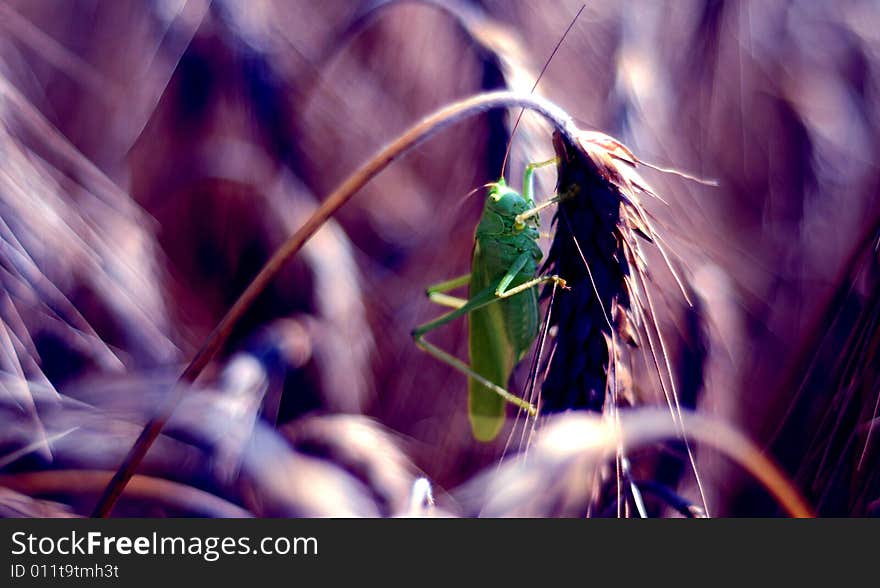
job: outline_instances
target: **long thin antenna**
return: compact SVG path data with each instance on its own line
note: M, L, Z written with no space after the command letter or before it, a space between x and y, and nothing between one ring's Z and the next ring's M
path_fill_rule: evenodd
M532 87L529 94L533 93L537 87L552 60L560 48L566 37L587 5L583 3L580 8L573 18L554 48L549 57L546 61ZM526 108L521 108L510 135L502 165L500 177L504 177L507 162L511 151L512 143L515 133Z

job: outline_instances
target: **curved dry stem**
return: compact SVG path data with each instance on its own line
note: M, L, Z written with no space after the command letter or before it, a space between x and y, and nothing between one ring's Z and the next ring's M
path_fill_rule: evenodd
M212 494L190 486L164 479L141 475L134 475L130 481L129 490L131 498L137 498L159 504L174 509L214 518L252 518L252 514L243 508ZM46 471L20 473L0 476L0 487L5 487L29 495L62 494L90 494L99 492L111 477L112 471L96 470L52 470Z
M723 422L694 414L688 414L683 420L687 435L696 441L714 448L738 463L762 484L791 516L799 518L810 518L814 516L812 510L798 491L774 463L740 432Z
M147 423L117 472L104 491L93 513L97 517L107 516L128 482L165 425L179 401L182 391L181 383L194 381L226 342L233 328L284 266L303 246L352 196L396 159L443 129L472 116L497 107L521 107L530 109L545 117L563 135L570 141L575 142L577 129L569 115L556 105L542 98L519 93L502 91L479 94L444 107L420 121L382 149L338 187L321 205L298 231L281 245L211 333L186 368L153 418Z
M630 448L652 444L666 439L680 437L682 427L688 439L713 448L731 459L742 467L766 488L784 509L793 517L806 518L813 516L812 510L797 490L779 468L758 449L747 437L730 425L718 419L683 410L679 420L672 419L667 409L635 409L621 414L620 420L604 418L591 414L563 417L556 426L546 428L542 446L549 454L564 458L577 455L594 455L611 456L622 446Z

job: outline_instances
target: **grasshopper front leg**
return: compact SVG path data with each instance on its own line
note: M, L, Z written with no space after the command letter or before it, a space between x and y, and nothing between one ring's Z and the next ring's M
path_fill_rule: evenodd
M412 336L417 346L439 361L446 364L490 389L506 401L526 411L533 417L537 415L537 409L530 403L516 396L504 388L494 383L475 371L467 364L424 339L426 334L454 320L478 309L498 301L502 298L495 293L496 287L490 287L477 294L460 307L412 330Z
M454 308L459 308L463 306L467 303L466 299L448 295L446 292L462 286L468 285L470 282L471 274L467 274L430 286L426 290L426 294L431 301L439 305Z

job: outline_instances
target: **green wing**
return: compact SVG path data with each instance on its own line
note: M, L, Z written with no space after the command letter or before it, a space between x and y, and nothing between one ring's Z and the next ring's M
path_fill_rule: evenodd
M508 300L500 300L468 314L469 328L469 358L472 369L495 384L507 389L508 380L517 360L515 351L508 336L504 312ZM506 401L497 394L469 377L468 387L469 397L469 417L474 437L481 441L490 441L496 437L502 428L505 419ZM479 244L474 247L470 288L471 296L492 285L493 280L480 253Z

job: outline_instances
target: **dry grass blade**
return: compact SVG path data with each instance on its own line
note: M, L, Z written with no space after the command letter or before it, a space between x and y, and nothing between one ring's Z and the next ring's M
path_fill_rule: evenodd
M841 275L840 283L816 332L822 336L805 349L805 363L789 377L788 382L796 382L796 373L802 380L789 386L795 391L770 446L788 468L796 472L795 479L803 484L820 513L831 516L846 514L870 515L871 505L880 494L880 477L872 465L878 453L876 429L880 404L880 385L876 377L880 354L880 260L876 252L880 229L875 225L857 248ZM791 437L804 429L813 431L811 439L793 452ZM842 347L829 343L842 340Z
M163 479L148 476L138 475L131 480L131 499L159 504L172 510L207 517L232 518L249 518L254 516L246 510L216 496L193 487ZM31 495L83 494L92 495L98 493L112 476L111 471L72 470L55 470L5 475L0 475L0 486Z
M399 440L376 422L359 415L306 416L276 430L260 416L267 377L263 366L251 355L240 352L227 361L216 385L209 388L191 387L141 468L143 474L180 485L183 501L174 502L161 494L125 493L115 512L121 516L238 516L227 510L208 512L212 496L262 517L364 517L393 516L406 510L408 493L418 473L401 450ZM13 400L0 396L0 419L11 424L0 430L0 452L6 459L19 458L5 469L12 475L37 473L52 474L55 467L78 472L103 472L83 486L56 484L49 491L33 486L35 495L49 496L78 514L89 514L97 495L155 407L173 379L171 374L148 373L139 375L93 377L64 387L59 396L33 385L36 405L52 444L54 462L20 451L33 447L35 435L27 423L15 418L18 411ZM169 492L176 492L177 486L168 486ZM189 487L199 492L187 495Z
M298 452L336 464L363 483L370 490L381 516L394 516L412 511L413 501L417 495L416 503L426 508L433 505L430 483L423 478L416 478L415 468L398 446L399 442L378 423L359 415L330 415L306 417L288 425L281 431Z
M122 94L122 90L113 82L97 71L87 62L68 50L56 40L42 31L7 4L0 4L0 25L12 35L31 48L41 57L68 75L89 90L94 99L111 103L119 98Z
M44 500L35 499L7 488L0 488L0 517L5 518L72 518L76 516L62 504Z
M525 460L510 459L495 471L484 474L461 490L459 497L470 511L480 512L485 516L582 516L587 512L596 486L592 472L601 467L622 447L629 451L667 439L676 438L680 433L680 424L670 419L667 411L656 409L637 409L621 413L619 420L609 419L585 411L553 417L539 434L533 450ZM719 451L745 469L765 487L792 517L811 517L811 509L781 471L739 432L722 421L685 411L681 417L689 439Z

